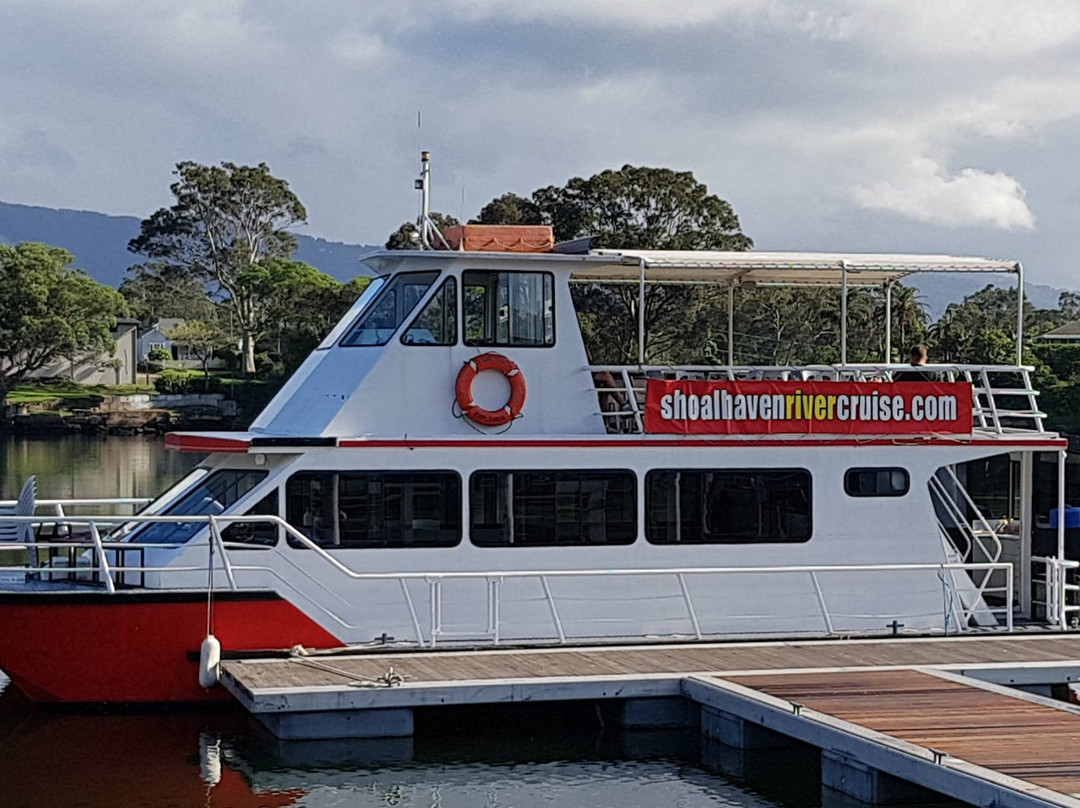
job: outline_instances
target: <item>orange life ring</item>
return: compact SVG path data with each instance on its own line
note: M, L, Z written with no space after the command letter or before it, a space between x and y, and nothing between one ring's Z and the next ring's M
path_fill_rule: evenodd
M457 376L456 385L456 400L465 417L481 426L503 426L519 416L524 404L527 390L524 376L516 363L501 354L493 353L484 353L466 362ZM498 409L490 410L479 407L475 402L472 391L473 383L478 374L488 370L494 370L504 374L510 385L510 395L506 404Z

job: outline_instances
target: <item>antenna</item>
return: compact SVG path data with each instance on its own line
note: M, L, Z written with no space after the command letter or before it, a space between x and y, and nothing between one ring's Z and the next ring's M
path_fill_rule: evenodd
M415 181L414 187L421 192L421 209L417 224L420 238L420 248L424 250L435 249L433 236L438 239L444 249L451 249L449 244L432 220L430 214L430 152L421 150L421 177Z

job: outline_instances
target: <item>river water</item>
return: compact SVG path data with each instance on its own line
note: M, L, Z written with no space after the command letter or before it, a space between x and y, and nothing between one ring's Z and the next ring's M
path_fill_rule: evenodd
M4 808L245 808L249 806L399 806L403 808L518 808L557 806L569 808L704 808L708 806L809 808L822 805L819 764L814 750L744 754L706 742L694 731L632 733L605 728L593 704L449 715L438 710L417 717L417 737L390 741L280 742L270 737L240 711L120 715L58 713L29 705L0 673L0 805ZM166 451L160 438L63 436L0 438L0 498L14 498L27 475L37 475L39 498L154 496L189 470L200 458ZM828 797L827 806L845 804L839 798Z

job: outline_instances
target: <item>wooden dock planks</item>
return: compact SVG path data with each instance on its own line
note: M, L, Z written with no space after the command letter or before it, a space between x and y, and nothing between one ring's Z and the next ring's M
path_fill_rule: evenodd
M661 646L464 651L433 651L402 653L363 653L311 657L325 668L284 659L266 659L256 662L224 661L223 671L247 689L334 686L351 679L382 677L391 666L410 683L424 683L572 677L673 674L858 667L913 667L931 665L1080 661L1080 635L1036 635L950 638L665 645Z
M964 684L913 670L772 674L729 676L724 679L914 744L946 753L951 756L1067 795L1080 795L1080 715L971 684Z

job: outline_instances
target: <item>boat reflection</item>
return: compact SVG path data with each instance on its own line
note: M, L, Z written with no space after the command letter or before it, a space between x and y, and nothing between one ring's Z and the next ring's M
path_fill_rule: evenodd
M145 808L282 808L294 804L307 793L303 788L257 789L233 763L233 748L248 730L248 717L241 714L83 715L51 713L35 709L11 690L0 697L0 802L7 808L37 808L138 806Z

